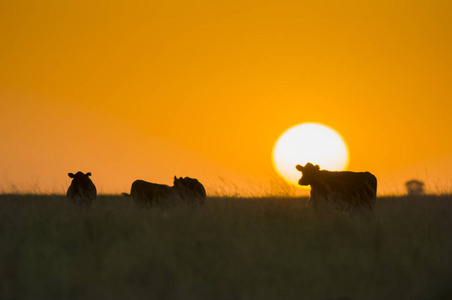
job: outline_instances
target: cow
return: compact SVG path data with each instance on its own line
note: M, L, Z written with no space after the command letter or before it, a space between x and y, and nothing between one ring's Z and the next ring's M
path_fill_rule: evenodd
M95 186L89 177L91 176L91 171L85 174L79 171L75 174L69 172L68 175L72 180L71 184L68 189L67 193L67 197L69 201L81 207L89 208L95 199L97 195L97 191Z
M178 178L175 175L173 186L148 182L141 180L134 181L132 185L130 194L123 193L124 196L131 197L138 204L145 205L151 205L155 204L164 205L172 203L182 202L191 205L197 204L198 203L202 205L206 198L206 192L204 186L196 179L187 177L183 178L182 177Z
M199 202L202 206L206 198L206 191L203 185L196 179L188 177L182 178L181 176L178 180L176 176L174 178L174 188L182 199L189 203Z
M297 165L296 169L302 173L302 176L297 184L304 186L311 185L311 196L309 201L317 211L327 205L348 211L366 209L372 210L375 204L376 200L377 180L375 176L368 172L351 172L347 171L337 172L333 172L325 170L320 170L320 166L308 162L305 166Z

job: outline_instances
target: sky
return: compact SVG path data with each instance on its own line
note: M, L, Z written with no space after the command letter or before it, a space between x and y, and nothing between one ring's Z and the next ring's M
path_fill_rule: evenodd
M225 193L240 195L274 192L284 188L272 166L272 149L279 136L290 127L307 122L322 123L339 132L348 145L350 156L348 171L371 171L378 178L380 195L404 193L404 182L411 179L423 180L430 192L451 192L452 188L451 93L452 31L451 3L446 1L189 1L7 1L0 3L0 115L0 192L19 192L64 193L71 182L67 172L90 171L100 193L126 193L135 179L171 185L175 175L199 178L210 195Z

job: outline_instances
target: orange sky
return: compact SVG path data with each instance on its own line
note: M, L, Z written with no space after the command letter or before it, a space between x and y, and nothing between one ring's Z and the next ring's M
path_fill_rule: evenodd
M77 1L3 2L0 11L0 97L1 101L0 192L19 191L64 192L70 182L67 172L90 171L100 193L114 193L128 191L133 180L138 178L171 185L173 175L198 177L211 194L225 191L242 193L264 191L277 176L272 168L271 151L277 137L290 127L303 122L323 123L337 130L348 143L350 154L349 170L373 172L379 179L379 194L403 192L403 182L413 178L424 180L432 191L452 191L451 93L451 3L444 1L164 1Z

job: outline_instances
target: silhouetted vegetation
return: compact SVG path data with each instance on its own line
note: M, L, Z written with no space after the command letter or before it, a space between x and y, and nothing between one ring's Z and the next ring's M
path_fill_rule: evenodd
M405 186L407 190L408 195L412 196L416 196L423 195L424 193L424 183L421 181L413 179L414 180L407 181L405 184Z
M271 299L315 299L345 297L361 299L446 299L452 296L452 238L452 196L429 196L390 198L378 198L373 213L350 216L346 213L332 213L316 214L310 207L306 208L307 198L207 198L204 205L194 208L187 205L170 206L165 208L141 209L128 198L119 196L98 196L90 210L78 210L62 196L0 195L0 299Z

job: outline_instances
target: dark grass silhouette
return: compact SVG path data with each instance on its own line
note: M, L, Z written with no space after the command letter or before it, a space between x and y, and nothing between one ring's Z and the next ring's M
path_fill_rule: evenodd
M204 205L194 210L187 206L170 206L166 208L141 209L122 196L98 196L90 210L77 210L62 196L0 195L0 299L213 299L335 299L341 297L360 299L448 299L452 294L452 261L449 256L452 251L452 196L438 196L378 198L373 214L351 216L343 213L316 214L307 204L307 198L208 198Z

